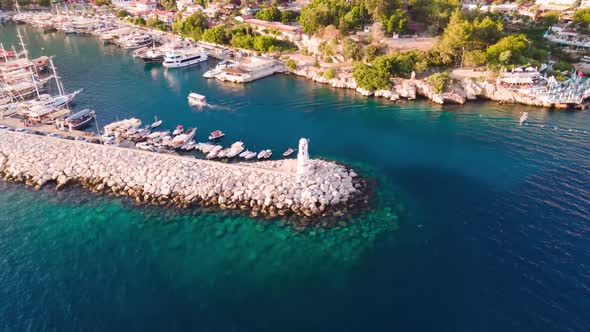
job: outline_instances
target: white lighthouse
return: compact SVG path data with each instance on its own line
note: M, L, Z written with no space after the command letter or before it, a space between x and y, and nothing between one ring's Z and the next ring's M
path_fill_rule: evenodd
M308 149L308 143L307 139L303 138L302 137L299 141L299 146L297 158L297 174L300 175L307 173L307 166L309 158Z

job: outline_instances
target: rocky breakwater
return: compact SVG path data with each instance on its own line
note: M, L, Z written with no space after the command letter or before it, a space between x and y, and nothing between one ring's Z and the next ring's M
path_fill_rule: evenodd
M369 201L366 181L344 166L328 161L313 159L305 161L305 174L298 174L298 159L231 164L202 160L186 157L122 148L7 131L0 131L0 174L5 180L23 182L38 189L51 182L56 183L58 189L69 183L78 183L92 191L132 197L137 202L184 207L196 205L248 211L253 216L289 216L288 220L298 227L304 227L318 221L325 226L341 221L341 217L364 207Z

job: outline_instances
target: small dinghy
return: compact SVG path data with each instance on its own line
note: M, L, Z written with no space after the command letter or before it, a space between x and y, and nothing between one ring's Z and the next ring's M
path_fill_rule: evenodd
M225 132L224 134L221 130L217 130L211 133L210 132L209 140L213 140L218 139L224 136L225 136Z
M158 116L155 116L155 120L154 123L152 123L150 127L153 129L154 128L158 127L162 124L162 120L158 120L157 117Z
M260 161L260 159L265 159L270 158L271 154L272 156L272 151L267 149L268 150L263 150L258 153L257 157Z
M290 148L289 149L285 151L282 155L284 156L282 157L287 157L291 155L294 151L294 149Z
M177 125L177 126L173 132L173 136L176 136L182 134L184 130L183 131L183 126L181 125Z
M256 152L251 152L251 151L243 157L245 158L243 159L249 160L257 156Z

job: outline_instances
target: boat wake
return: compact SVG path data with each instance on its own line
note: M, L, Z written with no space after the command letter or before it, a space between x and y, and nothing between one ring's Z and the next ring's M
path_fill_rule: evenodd
M235 109L226 106L216 105L207 103L203 105L200 105L190 104L191 109L198 111L202 111L206 109L218 110L227 111L232 111Z

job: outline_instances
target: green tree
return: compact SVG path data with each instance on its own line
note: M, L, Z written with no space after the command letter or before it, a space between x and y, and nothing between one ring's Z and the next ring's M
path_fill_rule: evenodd
M225 44L229 43L229 39L227 38L225 28L222 24L213 28L205 30L201 38L205 41L212 43L219 44Z
M583 8L585 9L580 9L575 12L573 17L574 19L574 23L581 25L585 25L586 26L590 24L590 8Z
M96 5L99 6L110 6L112 4L111 1L112 0L95 0Z
M176 0L160 0L160 4L167 10L173 10L177 8Z
M343 52L344 58L348 60L359 61L363 58L363 50L361 46L356 42L349 38L345 38L343 42Z
M248 49L253 49L254 45L254 38L252 35L246 34L237 34L239 35L234 35L230 41L230 45L237 48Z
M544 26L551 26L557 24L559 20L559 13L555 11L550 11L552 12L547 12L542 18L542 22Z
M117 13L117 17L120 18L124 18L130 16L129 12L128 12L124 9L120 9Z
M372 62L378 55L380 50L379 49L377 46L371 44L366 46L364 51L365 61L370 62Z
M289 23L298 20L300 15L299 12L290 10L286 10L281 12L281 17L280 21L283 23Z
M427 77L427 81L432 87L435 93L439 94L443 92L448 80L449 74L446 72L439 72L441 73L436 73L431 75Z
M198 11L190 16L183 20L178 20L173 23L172 28L173 30L178 32L182 35L186 37L191 37L195 39L199 39L207 26L208 19L202 12Z
M478 66L482 65L486 63L486 54L484 51L480 50L474 50L472 51L467 51L464 53L463 64L466 66Z
M281 21L282 15L281 11L275 6L271 6L271 7L258 11L255 16L258 19L271 22L276 22Z
M155 27L161 21L155 16L150 16L146 21L146 26L151 27Z
M399 9L394 11L387 21L385 26L387 34L391 34L395 33L402 34L407 32L407 27L409 20L405 11Z
M291 59L287 59L285 63L286 67L291 71L293 71L297 68L297 64L295 60Z
M256 36L255 38L254 36L253 48L257 51L261 53L267 53L274 44L275 39L269 36Z
M334 68L328 68L323 74L323 76L324 78L329 80L335 78L336 74L336 72Z
M373 91L385 89L388 89L392 86L387 76L381 75L375 67L360 63L359 63L353 67L353 77L357 84L357 86L368 91Z
M514 65L525 65L529 61L527 57L528 44L525 35L521 34L513 34L502 38L495 44L489 47L486 52L486 57L488 64L492 65L493 67Z

